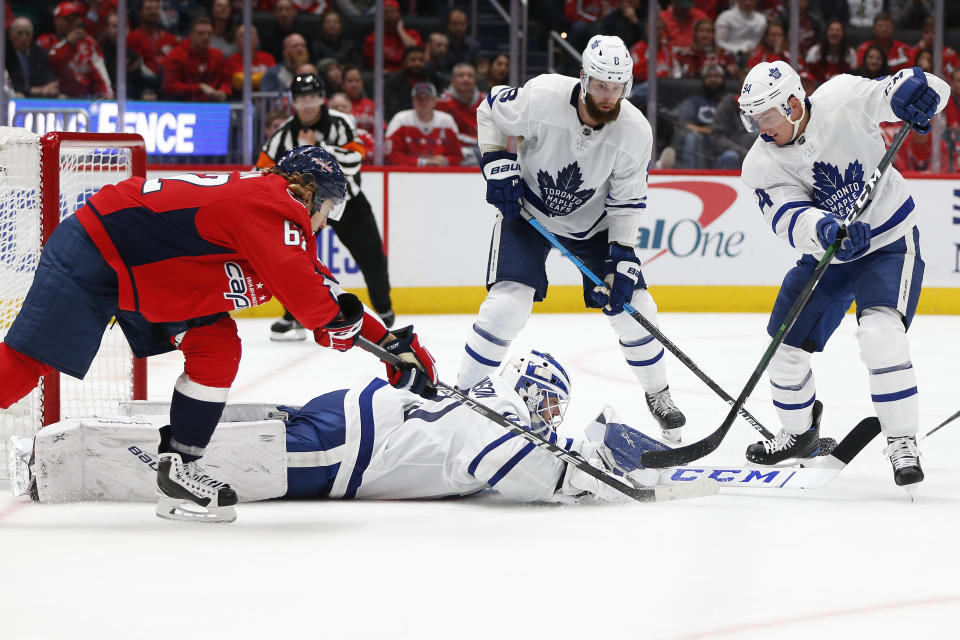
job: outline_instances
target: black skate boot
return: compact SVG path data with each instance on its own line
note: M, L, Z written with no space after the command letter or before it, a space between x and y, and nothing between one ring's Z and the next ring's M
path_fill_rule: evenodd
M271 325L271 332L270 337L271 341L303 341L306 337L306 332L303 326L287 311L282 318Z
M198 522L233 522L236 518L235 506L238 500L236 492L227 484L215 480L199 468L196 462L183 463L180 454L169 452L160 452L158 461L157 481L158 489L161 494L156 510L158 516L164 519Z
M920 454L915 437L907 437L887 437L888 446L884 449L883 455L889 456L893 469L895 482L898 486L906 486L918 483L925 479L919 460Z
M812 413L812 423L809 429L800 434L792 434L782 429L774 438L749 445L746 451L746 458L752 462L764 465L773 465L792 458L807 458L820 455L820 446L819 429L823 406L820 401L814 401Z
M645 393L646 402L649 410L660 426L663 438L673 443L681 443L681 429L686 421L685 417L676 406L671 397L668 386L661 391L651 394Z
M395 313L391 308L383 312L378 312L378 316L387 328L392 328L395 322Z

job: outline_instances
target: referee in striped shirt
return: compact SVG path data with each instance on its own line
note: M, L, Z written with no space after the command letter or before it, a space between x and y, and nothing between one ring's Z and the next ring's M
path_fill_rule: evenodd
M340 165L347 179L348 192L346 205L339 219L329 219L329 224L357 263L366 282L372 306L387 326L392 326L394 318L391 301L387 260L383 250L382 240L370 205L361 189L360 169L365 152L363 145L357 140L355 126L351 116L329 110L324 99L324 85L315 74L301 74L294 77L290 87L295 115L285 121L264 144L257 160L257 168L269 168L287 151L300 145L318 145L333 155ZM305 340L306 332L289 311L285 311L284 317L271 326L271 339L280 341Z

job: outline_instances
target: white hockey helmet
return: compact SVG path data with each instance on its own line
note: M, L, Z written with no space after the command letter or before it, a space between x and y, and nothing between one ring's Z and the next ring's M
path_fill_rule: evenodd
M630 52L620 37L612 36L596 35L591 38L582 55L582 68L580 77L581 85L581 99L585 100L590 77L606 82L625 84L620 99L628 97L632 88L633 76L633 63Z
M790 97L796 97L801 103L801 118L792 122L794 129L792 140L796 138L805 108L805 94L800 77L790 65L783 61L776 61L771 63L763 62L756 65L746 75L739 98L741 119L748 132L760 133L764 123L763 115L775 108L783 117L789 119L792 110L789 104Z
M500 376L523 400L529 411L532 430L536 432L554 429L562 422L568 404L571 385L568 374L551 354L533 350L523 355L518 356L508 361L500 372Z

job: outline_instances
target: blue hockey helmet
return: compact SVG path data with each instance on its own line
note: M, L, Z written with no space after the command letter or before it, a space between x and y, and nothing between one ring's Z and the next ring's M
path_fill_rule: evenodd
M318 208L324 200L329 199L333 201L335 209L339 209L345 204L347 192L346 178L340 166L333 156L319 146L309 145L304 145L289 150L280 157L275 166L276 170L291 176L299 174L304 183L315 187L314 206Z
M505 364L500 376L519 395L526 405L530 414L531 426L534 431L554 429L562 422L568 404L571 385L568 374L551 354L532 350L526 354L513 358Z

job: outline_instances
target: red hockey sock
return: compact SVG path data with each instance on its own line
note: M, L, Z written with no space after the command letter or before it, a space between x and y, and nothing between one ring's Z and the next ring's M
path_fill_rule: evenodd
M6 409L29 393L35 387L42 376L52 372L53 368L14 350L5 343L0 343L0 397L0 408Z

